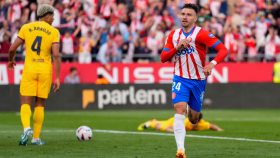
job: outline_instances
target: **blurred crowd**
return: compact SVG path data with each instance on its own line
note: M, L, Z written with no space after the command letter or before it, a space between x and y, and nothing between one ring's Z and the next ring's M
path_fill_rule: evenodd
M209 31L224 43L230 53L225 61L238 62L264 62L275 61L279 58L280 34L279 28L280 24L280 0L49 0L49 4L54 6L55 12L53 26L59 29L60 33L62 61L71 62L76 61L80 63L100 62L110 68L109 62L119 62L128 63L132 62L145 63L153 61L160 61L160 54L163 48L167 36L173 30L181 27L179 16L181 12L181 7L186 3L194 3L199 5L200 9L198 15L197 26L200 26ZM17 37L18 32L23 24L36 21L36 13L40 0L0 0L0 40L1 44L0 53L0 61L8 61L7 55L10 45ZM24 61L25 51L25 46L18 47L16 61ZM218 52L209 48L208 51L209 60L213 59Z

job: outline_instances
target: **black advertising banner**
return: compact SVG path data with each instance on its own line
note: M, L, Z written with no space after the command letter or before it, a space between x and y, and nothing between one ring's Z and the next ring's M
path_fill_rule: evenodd
M105 85L83 84L79 84L77 85L61 85L60 91L56 94L51 91L50 95L45 104L45 110L106 110L129 109L173 109L171 94L172 84L115 84ZM219 109L254 108L280 108L280 84L266 83L233 83L229 84L207 84L202 108ZM19 85L2 85L0 88L0 111L20 111Z

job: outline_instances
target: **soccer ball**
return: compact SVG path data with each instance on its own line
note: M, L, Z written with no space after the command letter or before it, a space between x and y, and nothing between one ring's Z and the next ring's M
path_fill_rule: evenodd
M76 133L76 137L77 135L78 140L83 141L87 141L91 139L92 135L92 131L89 127L85 126L81 126L77 129Z

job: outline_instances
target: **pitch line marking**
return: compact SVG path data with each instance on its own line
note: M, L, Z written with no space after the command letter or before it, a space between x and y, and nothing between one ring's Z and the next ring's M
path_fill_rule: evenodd
M186 135L186 137L201 138L216 139L233 140L245 141L258 142L276 143L279 143L280 145L280 141L261 140L254 139L240 138L224 137L211 136L195 135ZM105 133L109 133L124 134L132 134L149 135L155 135L170 136L174 136L174 134L168 133L164 133L148 132L136 132L122 131L106 130L93 130L93 132Z
M186 137L197 138L202 138L215 139L232 140L244 141L257 142L273 143L277 143L280 144L280 141L264 140L252 139L242 138L224 137L212 136L194 135L188 135L187 133ZM152 135L169 136L173 136L175 135L170 133L166 133L148 132L141 132L123 131L107 130L103 130L95 129L96 130L92 130L92 132L101 133L105 133L122 134L130 134L147 135ZM43 133L48 133L55 132L53 133L72 132L76 132L76 130L42 130ZM0 131L0 133L22 133L22 131Z

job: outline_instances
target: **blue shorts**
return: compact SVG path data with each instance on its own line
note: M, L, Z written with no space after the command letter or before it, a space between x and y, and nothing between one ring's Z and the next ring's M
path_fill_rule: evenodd
M174 75L172 86L172 100L173 104L180 102L187 102L191 109L196 110L194 111L200 112L202 107L203 99L207 80L202 80L188 79L180 77L176 75Z

